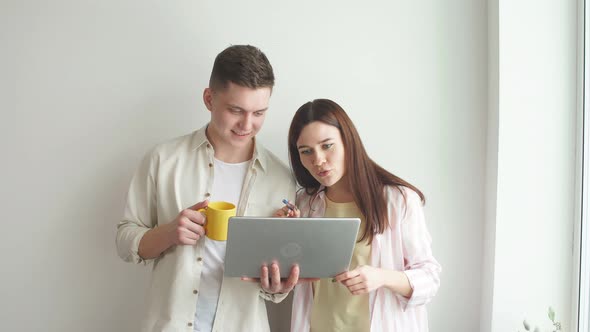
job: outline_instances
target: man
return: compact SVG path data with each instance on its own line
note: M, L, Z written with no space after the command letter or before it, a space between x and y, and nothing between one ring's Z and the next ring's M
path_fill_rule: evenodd
M256 46L236 45L227 48L216 57L209 83L203 94L204 103L211 114L210 122L204 127L190 134L157 146L146 156L132 179L123 220L119 222L116 241L119 256L126 261L146 264L153 261L152 280L147 298L148 312L142 327L142 331L268 331L269 327L264 300L281 302L297 281L299 272L296 266L287 281L281 282L277 265L262 268L260 284L233 278L223 278L223 263L225 255L225 242L206 238L203 226L206 218L197 210L206 206L209 201L228 201L237 206L237 215L271 216L281 205L282 196L294 200L295 183L288 168L275 156L254 139L264 122L274 82L273 69L265 55Z

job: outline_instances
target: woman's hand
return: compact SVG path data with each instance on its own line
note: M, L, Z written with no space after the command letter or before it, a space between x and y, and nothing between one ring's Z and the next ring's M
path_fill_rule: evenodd
M289 201L289 206L287 205L283 206L282 208L277 210L273 215L275 217L279 217L283 218L284 217L288 217L293 218L300 217L301 214L299 209L293 204Z
M336 276L333 280L341 283L348 288L352 295L356 295L365 294L375 290L384 286L399 294L408 298L411 297L413 290L405 273L398 271L378 268L367 265L363 265L351 271L344 272Z
M367 265L363 265L353 270L341 273L334 278L334 281L339 282L348 288L352 295L356 295L365 294L384 286L385 282L385 270Z

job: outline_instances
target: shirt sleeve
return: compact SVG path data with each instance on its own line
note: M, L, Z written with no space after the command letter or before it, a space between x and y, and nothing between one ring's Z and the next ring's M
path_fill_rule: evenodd
M308 332L310 329L311 312L313 304L313 291L311 282L305 282L295 286L292 306L291 325L291 331L304 332Z
M132 179L128 193L123 218L117 225L116 244L118 254L124 261L136 263L147 264L154 259L146 260L139 256L138 250L140 241L144 234L157 225L156 198L156 188L154 178L154 172L155 166L154 157L154 153L148 153L138 168Z
M275 303L279 303L283 301L289 294L290 293L269 293L261 289L260 292L260 297L268 301L274 302Z
M440 284L439 275L441 271L441 266L435 259L432 254L431 245L431 237L427 229L426 225L421 201L418 195L412 190L407 190L405 214L402 214L401 229L402 242L404 261L404 270L413 291L410 299L398 294L397 295L404 311L408 308L427 304L436 294Z

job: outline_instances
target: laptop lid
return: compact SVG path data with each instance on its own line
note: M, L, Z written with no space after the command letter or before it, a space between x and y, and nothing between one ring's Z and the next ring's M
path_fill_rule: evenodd
M299 263L300 271L300 278L330 278L342 272L348 270L356 241L360 222L360 218L284 218L250 217L231 217L229 220L224 273L225 277L259 277L261 265L265 263L269 266L274 261L278 261L281 277L288 277L292 264Z

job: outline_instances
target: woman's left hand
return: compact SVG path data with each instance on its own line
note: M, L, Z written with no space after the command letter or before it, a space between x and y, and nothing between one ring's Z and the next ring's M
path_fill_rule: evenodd
M354 295L358 295L368 293L381 287L384 286L386 278L386 271L378 268L367 265L363 265L353 270L341 273L334 278L334 281L342 283Z

